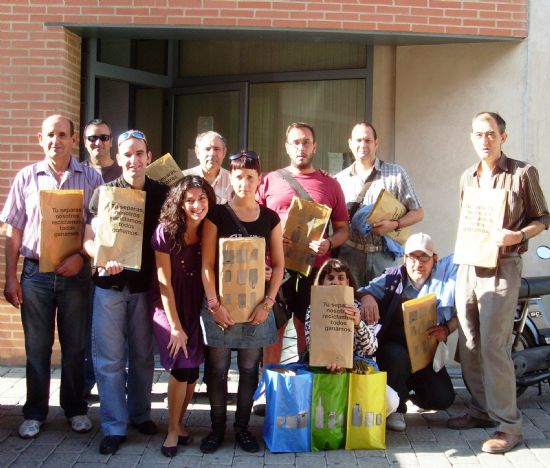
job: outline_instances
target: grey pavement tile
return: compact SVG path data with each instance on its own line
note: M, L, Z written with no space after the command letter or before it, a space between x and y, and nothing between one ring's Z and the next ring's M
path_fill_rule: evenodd
M36 444L32 444L25 448L18 459L18 461L23 461L38 460L42 461L46 459L54 450L56 446L49 444L41 444L43 445Z
M357 458L357 466L360 468L384 468L392 466L386 458L372 457L366 457L362 458Z
M351 465L356 466L357 464L355 455L353 451L347 450L331 450L326 452L326 457L327 465L332 466L346 466Z
M42 466L42 463L38 461L21 461L18 459L10 465L10 468L34 468Z
M296 456L295 465L293 465L297 468L327 468L327 462L325 456L324 457L325 452L316 452L316 456L311 457L305 456Z
M440 455L434 455L426 456L424 455L418 456L418 462L421 467L432 468L451 468L451 464L447 458L443 455L439 454Z
M460 431L452 430L445 428L432 428L432 433L435 435L437 443L438 443L443 447L468 446L468 444L466 440L463 436Z
M41 431L39 437L35 438L35 443L40 444L59 444L66 439L67 435L68 435L68 431L48 430Z
M354 450L355 455L357 459L364 458L385 458L386 456L386 451L384 450Z
M79 455L78 459L78 463L90 463L105 464L112 455L104 455L99 453L99 442L97 445L93 445L89 446Z
M4 452L0 452L0 459L1 461L0 466L5 467L9 466L11 463L15 461L20 454L20 452L12 451L8 451Z
M153 463L167 464L170 460L162 454L159 447L147 447L141 455L140 463L155 464ZM135 456L139 454L133 454ZM119 454L120 451L116 453Z
M511 462L503 455L483 453L481 453L476 456L483 467L492 468L512 468L513 466Z
M235 454L233 461L231 466L235 468L261 468L264 466L264 462L263 457L250 456L240 455Z
M530 419L537 418L539 418L550 417L548 413L542 409L538 408L527 408L529 409L524 409L521 411L524 416Z
M0 453L11 451L22 451L27 447L32 444L33 440L28 440L22 439L17 436L9 436L3 440L0 444Z
M412 450L408 449L392 449L387 451L387 457L388 461L392 464L407 465L419 465L418 459L416 455Z
M476 454L469 446L464 447L456 447L445 449L444 453L450 461L452 465L460 465L461 467L466 464L477 464L479 463L477 459Z
M74 468L96 468L104 466L105 465L91 462L80 462L81 461L78 462L71 467Z
M546 431L550 430L550 416L547 416L542 418L536 417L538 418L532 418L531 420L535 426L544 431Z
M412 447L417 456L423 456L444 453L439 443L435 442L425 441L411 441Z
M401 432L396 432L389 430L386 433L386 437L385 439L387 448L410 447L411 445L405 433Z
M88 442L83 441L78 439L68 438L64 440L57 446L56 451L60 453L67 452L75 452L80 453L84 451L88 446Z
M472 429L470 429L462 431L459 431L464 438L465 439L469 441L484 440L488 438L490 434L484 429L476 428Z
M140 455L134 454L121 454L117 452L117 453L112 456L109 460L106 466L114 467L127 468L132 468L136 466L140 461Z
M265 465L292 465L295 463L296 455L293 453L274 453L266 451L265 455L264 460Z
M535 426L523 426L523 433L524 439L545 439L546 437L545 433Z
M78 453L61 453L56 450L45 460L41 467L48 468L56 468L72 466L73 464L77 462L78 457Z
M168 466L176 468L196 468L200 466L202 461L202 456L186 456L177 454L179 455L171 459ZM147 466L147 468L154 467L159 468L166 467L166 465L160 465L149 464L145 465L137 465L140 466Z
M436 437L432 431L424 425L425 426L412 427L408 427L406 433L407 437L411 442L416 441L427 441L425 442L433 441L437 441Z

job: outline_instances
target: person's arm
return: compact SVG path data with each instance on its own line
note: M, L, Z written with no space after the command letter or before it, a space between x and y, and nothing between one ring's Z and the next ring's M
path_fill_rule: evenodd
M317 255L322 256L328 253L332 249L340 246L345 243L349 236L349 223L346 221L333 221L333 233L330 237L324 238L318 241L313 241L309 243L309 248L314 251Z
M383 236L395 230L410 226L415 224L423 220L424 216L424 210L420 207L421 208L412 209L408 211L398 220L384 220L373 224L373 231L376 235Z
M449 335L458 327L458 320L455 316L450 319L442 324L437 325L429 328L426 332L429 336L434 336L438 342L445 341L447 340Z
M373 324L378 322L380 318L378 303L378 301L382 299L384 295L385 289L386 278L385 274L383 274L376 278L375 278L366 286L359 288L357 292L357 296L360 300L361 306L362 319L368 323L366 324Z
M263 301L258 304L255 308L249 319L251 323L259 324L264 322L267 318L270 310L274 304L276 295L281 285L284 274L284 255L282 237L282 231L281 224L279 223L271 230L270 237L270 247L271 265L272 269L270 282Z
M514 231L506 229L499 229L496 233L496 242L499 247L516 245L536 236L547 227L541 222L534 220L527 225L517 231Z
M163 307L167 317L170 327L170 339L167 348L171 357L175 359L181 348L186 359L188 357L187 344L188 337L181 324L177 309L174 292L171 281L172 277L170 255L166 253L155 250L155 257L157 268L157 274Z
M373 355L376 351L378 347L378 343L377 338L375 334L373 326L368 326L362 319L355 328L354 333L354 348L356 353L360 356L369 356Z
M215 268L217 237L218 230L217 226L208 219L205 219L203 223L201 252L202 262L201 274L206 297L210 311L213 315L215 322L224 329L234 324L234 322L230 317L228 312L224 306L220 303L216 289Z
M23 231L14 227L9 224L6 224L7 228L5 244L5 260L6 264L5 271L5 279L4 296L7 301L15 307L18 308L23 302L22 290L17 275L17 266L20 254L20 248L22 244Z

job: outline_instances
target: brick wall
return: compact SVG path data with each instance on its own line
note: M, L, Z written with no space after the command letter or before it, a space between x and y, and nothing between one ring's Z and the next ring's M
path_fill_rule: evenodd
M78 122L80 105L80 38L60 27L46 27L45 23L65 22L70 23L134 25L181 25L203 27L216 26L241 27L371 31L434 34L496 36L522 38L527 35L528 0L487 0L483 1L433 0L327 0L292 1L260 0L71 0L13 0L0 4L0 117L0 152L3 158L3 169L0 175L0 206L3 207L11 181L20 168L43 157L37 143L36 134L44 117L53 113L62 113ZM23 363L24 357L19 312L0 299L0 363ZM0 259L0 286L3 290L4 255Z

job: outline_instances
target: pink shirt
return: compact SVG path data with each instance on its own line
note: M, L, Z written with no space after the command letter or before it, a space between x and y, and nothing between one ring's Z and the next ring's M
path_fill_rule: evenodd
M331 222L348 221L348 212L346 206L344 194L338 182L330 176L326 176L318 170L314 172L306 174L293 174L295 178L315 202L326 205L332 208L331 218ZM293 188L275 172L271 172L267 174L264 174L257 192L257 200L262 204L273 210L280 216L283 227L286 222L288 212L292 198L296 194ZM325 255L316 257L315 267L319 267L331 255ZM324 237L328 237L327 232Z

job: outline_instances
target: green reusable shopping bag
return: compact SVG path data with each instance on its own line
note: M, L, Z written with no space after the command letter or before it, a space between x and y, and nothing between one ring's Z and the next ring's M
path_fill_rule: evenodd
M337 374L322 370L315 370L313 380L312 399L311 440L311 451L318 451L343 448L345 444L346 422L346 418L348 395L348 387L349 373Z

